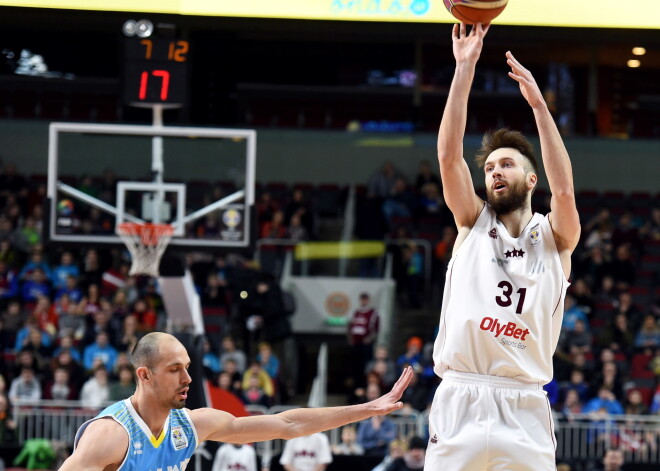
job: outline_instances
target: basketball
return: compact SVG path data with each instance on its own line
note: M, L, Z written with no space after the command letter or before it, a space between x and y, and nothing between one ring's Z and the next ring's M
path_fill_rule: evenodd
M477 23L488 24L502 12L508 3L508 0L444 0L445 7L453 16L462 22L468 24L475 24Z

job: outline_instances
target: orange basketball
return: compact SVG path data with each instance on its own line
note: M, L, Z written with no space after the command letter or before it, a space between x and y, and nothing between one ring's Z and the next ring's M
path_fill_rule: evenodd
M473 24L477 23L488 24L502 12L508 3L508 0L444 0L445 6L452 15L460 21L467 24Z

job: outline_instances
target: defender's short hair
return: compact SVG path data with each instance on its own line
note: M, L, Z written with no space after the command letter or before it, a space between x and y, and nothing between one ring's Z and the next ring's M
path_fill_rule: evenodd
M481 147L476 155L475 160L479 167L483 167L488 156L494 151L500 148L513 148L520 152L528 160L530 168L525 170L532 171L538 175L538 163L534 153L534 149L532 143L520 132L506 128L502 128L494 131L490 130L483 136Z
M147 366L145 367L152 369L157 361L159 353L159 349L160 343L163 338L163 334L158 332L153 332L146 335L139 340L132 351L130 361L130 362L135 372L139 367Z

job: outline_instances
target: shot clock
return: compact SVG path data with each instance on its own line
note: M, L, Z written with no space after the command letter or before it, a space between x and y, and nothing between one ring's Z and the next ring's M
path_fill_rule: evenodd
M131 37L125 39L124 90L124 103L135 106L156 104L179 105L185 105L187 96L187 79L190 45L188 41L174 38L160 38L156 37L142 38Z

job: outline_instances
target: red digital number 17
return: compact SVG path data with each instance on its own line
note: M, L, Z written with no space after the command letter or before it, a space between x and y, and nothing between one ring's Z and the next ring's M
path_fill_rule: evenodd
M160 98L163 102L167 100L169 91L170 73L165 70L154 70L150 73L147 71L143 71L141 75L139 95L139 100L145 100L147 96L147 93L149 78L150 75L161 78Z

